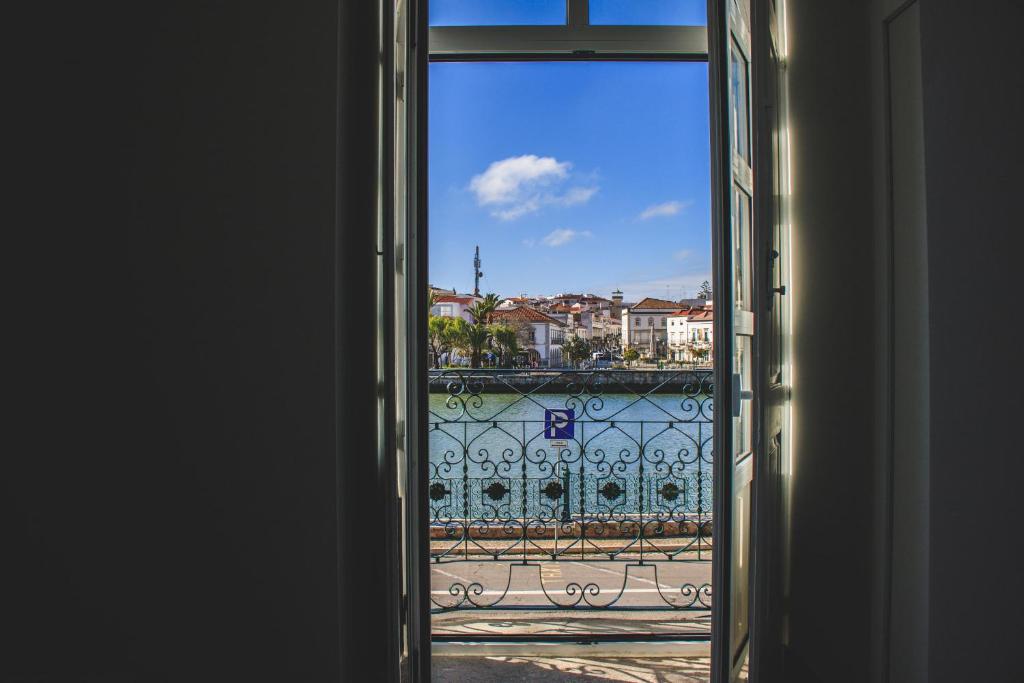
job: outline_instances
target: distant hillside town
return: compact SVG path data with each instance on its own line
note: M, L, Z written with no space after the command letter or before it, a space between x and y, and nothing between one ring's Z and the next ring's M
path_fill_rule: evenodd
M713 338L713 303L709 284L705 283L698 298L675 301L646 297L636 302L626 302L622 291L614 290L608 298L592 293L569 293L503 296L480 293L480 258L478 248L474 260L475 292L466 293L430 286L429 346L432 366L509 367L613 367L620 365L680 363L709 364L712 358Z

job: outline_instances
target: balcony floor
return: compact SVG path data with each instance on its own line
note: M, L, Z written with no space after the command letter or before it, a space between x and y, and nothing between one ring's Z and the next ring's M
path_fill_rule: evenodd
M540 683L606 681L690 683L710 681L710 661L709 657L635 658L502 656L492 657L433 657L432 680L437 682L460 681L473 681L478 683L516 681L528 681Z

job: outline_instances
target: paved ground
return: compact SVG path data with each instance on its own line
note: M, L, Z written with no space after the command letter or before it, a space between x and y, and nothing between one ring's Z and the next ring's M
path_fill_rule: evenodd
M528 635L533 636L553 635L562 636L568 635L578 636L578 642L589 642L591 636L615 636L641 634L709 635L711 628L711 611L682 611L676 612L630 611L626 612L554 610L548 611L514 611L477 610L470 612L461 611L433 616L432 631L438 635L458 635L470 640L474 637L499 635L508 636Z
M641 566L634 561L602 561L596 559L583 561L533 562L458 561L432 565L432 599L443 605L459 600L449 592L453 584L479 584L482 594L471 596L478 604L537 608L527 610L465 609L432 615L432 627L435 634L466 636L574 634L584 641L591 635L662 634L710 634L710 610L647 610L643 607L667 607L666 602L678 605L689 604L693 598L680 592L680 587L687 584L699 587L711 580L711 562L662 562ZM567 681L693 682L710 680L708 658L645 658L504 656L434 656L432 680L481 682L516 681L562 682ZM566 592L571 583L587 589L587 599L594 605L616 604L632 610L605 610L553 609L550 600L567 605L577 598Z
M543 683L566 682L578 683L587 682L627 681L640 683L655 682L705 682L710 680L710 661L706 658L677 658L653 659L565 657L434 657L433 662L432 680L439 682L470 681L477 683L516 681L527 681Z
M682 586L699 587L711 581L711 562L657 562L641 566L634 561L604 561L587 559L552 562L531 561L527 564L491 560L443 562L431 565L431 596L437 605L448 606L457 604L464 596L463 588L479 584L480 595L471 592L469 597L478 606L551 608L554 601L557 605L604 606L614 602L614 606L635 608L650 607L684 606L694 602L695 594L682 592ZM581 599L580 588L585 589ZM453 586L458 594L452 595Z

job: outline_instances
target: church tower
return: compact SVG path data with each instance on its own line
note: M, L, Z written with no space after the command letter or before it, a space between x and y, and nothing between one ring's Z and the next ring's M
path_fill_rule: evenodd
M610 308L610 317L615 320L621 319L623 299L623 293L617 289L612 292L612 304Z

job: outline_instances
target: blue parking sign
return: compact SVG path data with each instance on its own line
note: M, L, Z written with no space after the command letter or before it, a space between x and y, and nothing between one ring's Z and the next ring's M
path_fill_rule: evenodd
M574 438L574 409L545 409L545 437L548 439L569 439Z

